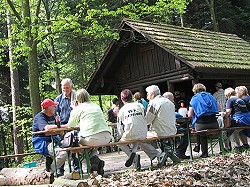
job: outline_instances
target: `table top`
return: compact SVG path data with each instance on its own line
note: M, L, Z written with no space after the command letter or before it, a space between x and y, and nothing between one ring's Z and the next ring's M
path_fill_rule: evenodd
M65 131L79 130L79 127L69 127L67 128L56 128L47 130L41 131L32 132L32 134L45 134L45 136L56 135L60 134Z
M187 122L192 120L192 117L183 117L179 118L176 118L176 121L177 123L182 122Z
M192 118L190 117L184 117L180 118L176 118L176 126L179 127L186 128L191 124Z

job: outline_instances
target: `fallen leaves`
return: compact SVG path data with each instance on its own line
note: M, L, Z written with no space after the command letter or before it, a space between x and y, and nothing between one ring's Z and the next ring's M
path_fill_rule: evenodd
M232 154L224 156L213 157L205 159L198 159L192 162L185 163L173 166L162 167L162 168L151 171L135 172L131 172L129 173L112 175L107 178L103 178L99 179L100 186L114 186L118 187L123 186L152 186L156 187L161 186L221 186L225 187L234 186L249 186L250 182L250 179L249 175L250 171L250 151L239 154Z

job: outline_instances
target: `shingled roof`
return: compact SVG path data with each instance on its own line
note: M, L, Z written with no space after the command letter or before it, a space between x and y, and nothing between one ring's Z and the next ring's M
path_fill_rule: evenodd
M129 19L125 19L123 24L126 24L149 40L155 43L159 46L170 52L181 59L192 68L216 68L237 69L241 69L250 70L250 43L242 39L234 34L229 34L195 29L175 26L166 24L153 23L149 22L141 21L134 21Z

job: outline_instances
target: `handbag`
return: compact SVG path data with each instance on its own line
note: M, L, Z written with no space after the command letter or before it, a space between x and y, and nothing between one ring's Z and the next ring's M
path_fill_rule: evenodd
M79 139L77 133L77 131L72 131L65 133L63 140L61 142L61 146L62 148L73 147L77 147L78 145Z

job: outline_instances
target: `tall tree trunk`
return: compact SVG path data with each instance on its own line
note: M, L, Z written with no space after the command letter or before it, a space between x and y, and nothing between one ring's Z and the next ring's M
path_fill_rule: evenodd
M52 59L54 66L55 77L56 87L57 93L59 94L61 93L60 78L59 70L57 66L57 61L54 45L54 41L53 37L50 37L50 51L52 58ZM49 32L51 32L51 29L49 29Z
M11 0L7 0L7 4L8 3L10 8L15 16L21 24L25 33L25 43L26 45L29 49L28 53L29 53L28 57L29 73L29 81L30 97L32 112L33 117L41 110L40 103L39 82L39 71L38 66L37 51L37 47L38 41L36 40L37 34L37 27L33 27L38 24L38 16L40 9L41 0L37 0L37 7L36 11L35 20L33 24L31 22L30 5L29 0L25 0L21 1L20 0L21 6L17 7L22 10L23 10L23 12L19 14L15 7L15 5Z
M54 46L54 39L51 35L49 38L50 44L50 52L54 66L55 77L56 89L58 94L60 94L61 93L60 78L59 70L57 66L57 59ZM43 2L45 9L46 13L46 17L48 26L48 33L51 33L51 27L49 27L51 24L51 13L50 9L49 0L44 0Z
M41 109L40 103L41 103L40 99L39 88L39 71L37 55L37 43L34 41L33 41L31 46L31 50L29 54L28 60L29 66L29 81L30 91L30 95L32 110L33 118Z
M24 29L26 29L26 39L25 43L30 49L28 57L29 71L29 81L30 97L32 110L33 118L41 109L40 102L39 81L39 72L37 54L37 42L34 37L31 33L32 26L31 22L30 7L29 0L25 0L23 5L24 13Z
M23 136L18 136L22 129L21 126L17 126L16 121L17 121L16 114L16 106L20 106L20 102L19 85L19 81L18 70L14 67L13 66L14 61L13 56L13 43L12 36L11 21L11 17L8 11L7 12L7 24L9 43L9 54L10 68L11 88L12 101L13 113L12 119L13 121L13 134L14 146L14 150L15 154L23 153ZM21 163L22 159L21 157L17 157L16 160L18 164Z
M219 31L219 26L216 18L214 6L214 0L205 0L205 1L207 4L209 8L210 12L211 19L213 26L214 31L218 31L217 32Z

